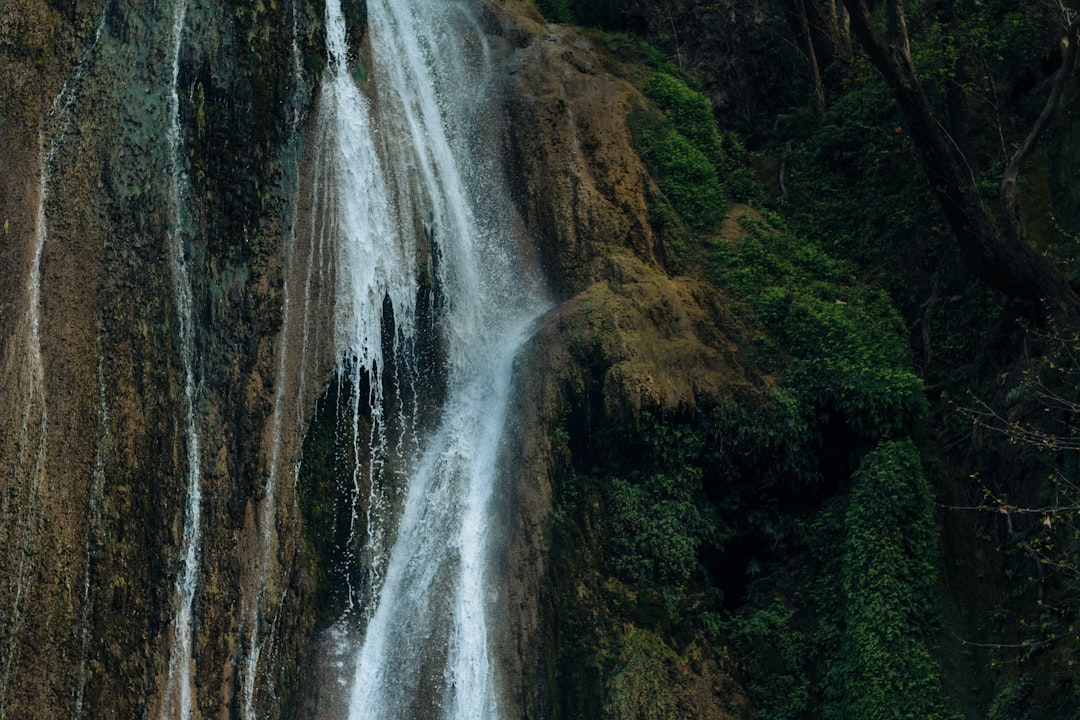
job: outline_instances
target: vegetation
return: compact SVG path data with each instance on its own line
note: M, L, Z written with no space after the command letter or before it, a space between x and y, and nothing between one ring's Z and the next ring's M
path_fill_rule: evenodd
M733 238L686 237L685 261L739 303L745 364L782 379L765 394L744 394L686 417L645 410L632 422L590 428L585 417L568 418L559 437L571 447L577 465L560 491L556 548L562 573L583 582L575 596L563 595L566 635L576 639L560 660L575 696L606 696L617 707L631 691L615 682L625 672L612 638L645 629L664 640L668 651L695 652L702 642L736 648L747 688L764 717L793 717L808 711L839 717L856 710L857 687L882 657L894 662L898 679L913 688L913 674L934 688L923 705L945 718L938 692L940 672L923 641L936 622L931 597L936 572L930 496L910 437L927 413L921 382L913 372L904 324L884 293L852 282L852 266L793 233L776 213L745 208ZM905 639L873 656L856 653L875 626L869 616L883 608L900 608L912 598L889 593L905 581L924 603L895 613ZM809 530L838 505L829 499L862 486L864 502L891 482L897 506L880 518L854 500L848 515L831 523L842 530L811 538ZM859 586L854 568L867 561L869 548L890 550L897 575L882 586ZM789 607L786 600L808 586L827 587L828 606ZM605 368L604 344L583 339L574 347L584 367ZM911 538L900 543L885 527L902 517L916 523ZM818 667L850 655L845 675L825 676ZM823 561L812 570L794 571L815 555L847 558L841 566ZM667 107L662 123L680 116L669 92L653 91ZM576 550L584 544L597 549L584 576ZM686 98L692 91L665 78L648 86L675 88ZM888 709L881 703L869 707L863 716ZM691 136L719 139L715 129ZM592 436L592 446L581 446L581 435ZM772 588L760 593L753 589L765 582ZM671 202L675 214L688 206Z
M690 88L682 80L664 72L657 72L644 84L643 91L654 104L638 109L630 119L636 142L642 157L663 194L654 205L651 216L654 225L670 234L681 249L685 249L685 240L690 234L710 231L722 220L724 207L723 174L729 163L707 100L701 93Z
M1078 497L1075 314L1076 207L1060 142L1074 154L1071 117L1078 107L1072 50L1076 30L1071 3L1000 0L885 4L875 13L859 0L840 1L852 19L850 35L826 1L784 0L765 4L777 50L800 68L787 80L804 88L798 106L789 87L772 88L776 103L742 139L720 129L713 118L734 118L706 71L699 84L683 67L708 68L708 53L728 53L715 29L697 28L670 5L539 2L549 19L641 35L668 51L668 63L643 49L633 79L645 99L628 120L642 156L659 189L650 217L665 246L668 270L707 279L736 315L740 362L761 384L688 414L653 412L611 428L565 418L575 468L561 488L557 529L595 551L559 566L587 590L562 607L574 619L575 649L559 665L604 701L590 711L609 712L623 667L617 638L643 629L681 658L725 651L758 717L1073 718L1080 689ZM690 3L687 13L733 12L736 3ZM581 344L582 363L601 375L606 361Z
M950 717L941 707L941 674L931 655L928 635L935 622L936 546L930 491L922 473L917 449L909 442L885 443L866 456L855 476L844 520L846 534L841 571L842 627L839 652L828 673L824 717L856 720L890 718L937 718Z

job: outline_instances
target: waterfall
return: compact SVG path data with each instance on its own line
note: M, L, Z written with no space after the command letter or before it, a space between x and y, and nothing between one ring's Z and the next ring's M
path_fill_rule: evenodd
M183 209L185 176L182 165L178 90L179 58L186 11L186 0L179 0L174 11L170 108L171 114L168 135L172 219L168 234L168 246L175 297L178 329L178 340L184 379L183 423L187 494L180 555L181 566L176 579L175 610L167 676L162 707L162 720L178 715L183 720L191 717L193 700L192 675L194 659L193 646L193 607L198 578L198 555L201 531L201 464L196 416L197 390L194 365L195 360L192 287L184 243Z
M417 284L415 269L416 244L399 230L386 179L374 141L368 102L353 82L346 57L345 25L338 0L326 3L328 64L320 98L318 135L316 143L317 187L313 211L320 219L318 237L335 245L336 302L334 324L339 358L338 376L351 384L352 463L355 468L348 492L358 493L364 469L372 498L366 519L353 514L348 538L351 546L364 525L370 530L367 545L375 575L383 554L380 534L370 519L382 509L379 472L389 450L385 423L383 374L388 364L384 349L400 348L412 342ZM367 589L350 586L347 599L352 610L369 604L371 585ZM396 330L391 337L383 338L383 303L392 305ZM358 580L356 572L345 572L350 585ZM366 424L361 412L370 408L370 419ZM366 397L360 397L366 383L368 390ZM351 505L359 506L355 496Z
M327 0L326 11L327 66L320 103L315 212L324 236L336 247L336 341L341 387L350 387L354 476L348 489L367 513L354 515L351 532L363 533L361 571L350 574L349 604L361 632L348 704L349 718L498 718L496 680L489 656L489 549L496 539L489 521L501 436L509 412L512 364L544 302L515 256L514 213L492 167L490 139L481 137L492 59L471 3L447 0L368 0L371 67L350 71L344 19L338 0ZM436 346L440 369L423 360L423 346ZM367 72L365 91L378 100L371 104L352 77ZM428 408L425 392L443 399L440 407Z

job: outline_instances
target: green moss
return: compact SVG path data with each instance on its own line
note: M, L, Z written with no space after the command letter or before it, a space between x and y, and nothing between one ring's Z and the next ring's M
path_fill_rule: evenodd
M671 665L679 662L678 656L655 634L634 628L622 636L617 658L617 668L611 678L603 716L612 720L630 720L696 718L700 716L679 711L682 704L678 687L671 682L670 671Z

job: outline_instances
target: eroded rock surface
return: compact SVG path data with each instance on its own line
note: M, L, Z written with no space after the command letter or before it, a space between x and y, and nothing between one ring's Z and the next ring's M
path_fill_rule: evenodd
M176 337L177 310L166 240L171 228L168 146L171 8L119 2L80 5L68 14L36 0L6 2L0 24L0 209L0 403L10 411L0 421L0 559L7 582L0 588L0 708L7 717L139 717L156 712L167 669L185 504L184 380ZM321 70L320 8L303 2L229 9L191 5L180 45L178 83L194 313L205 536L199 556L195 677L200 717L238 717L250 691L260 717L289 717L306 706L296 695L316 628L317 575L290 475L332 362L327 353L332 281L305 226L312 102ZM614 75L599 43L589 33L542 23L531 4L517 0L487 6L489 29L504 40L506 173L557 303L520 360L518 414L508 442L513 481L501 499L508 534L497 653L510 716L545 717L561 715L560 675L568 671L560 594L572 579L552 576L553 500L575 461L555 429L571 415L598 432L648 413L685 415L750 385L735 356L729 315L715 289L696 279L670 276L647 212L656 188L634 148L626 120L639 96L630 84ZM673 717L726 717L741 694L701 645L678 651L650 630L624 626L613 631L631 676L645 657L664 666L662 689L617 692L611 677L601 679L612 717L639 717L657 706ZM27 425L28 304L43 169L49 173L40 279L40 351L47 426L41 439ZM253 642L262 643L254 689L245 676ZM596 572L587 547L574 573ZM72 94L62 114L54 101L67 84ZM39 444L46 449L42 474L33 474ZM266 502L272 467L278 472L272 503Z
M663 265L664 250L648 221L649 198L657 191L633 145L627 119L635 103L643 102L633 86L609 73L610 61L589 33L512 17L508 22L531 37L514 62L508 97L512 177L524 218L538 239L541 259L561 303L549 313L521 359L519 417L512 431L518 454L510 461L518 482L508 500L512 542L505 555L509 571L502 599L508 623L500 651L509 691L523 717L565 716L590 701L566 697L569 675L589 670L575 667L564 651L576 639L565 636L566 591L592 608L599 623L605 598L591 595L589 577L598 572L594 546L575 547L569 578L551 564L555 499L575 464L569 446L556 437L569 418L598 435L635 420L644 410L661 416L688 414L753 386L736 359L732 319L715 287L690 277L671 277ZM707 652L692 649L688 658L645 629L608 628L615 647L624 647L620 674L597 679L595 705L607 717L739 717L748 711L741 691ZM631 678L637 673L653 673L659 665L668 668L651 691ZM649 669L634 665L648 655Z

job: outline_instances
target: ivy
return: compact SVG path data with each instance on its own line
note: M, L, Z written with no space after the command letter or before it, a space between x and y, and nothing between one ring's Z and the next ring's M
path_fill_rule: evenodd
M721 632L741 659L739 670L745 687L758 700L757 717L763 720L783 720L804 716L810 709L813 690L806 668L810 659L811 641L798 629L795 612L779 598L774 598L772 603L742 618L735 618L721 625Z
M703 536L708 532L707 505L699 502L696 494L700 492L700 469L686 468L677 475L653 475L625 480L617 477L611 481L609 521L612 532L613 564L616 571L632 583L666 588L673 594L681 594L689 583L697 562L696 552Z
M841 572L843 630L838 658L828 673L824 718L840 720L936 719L952 717L941 703L941 671L932 658L927 638L934 624L937 555L930 491L921 470L918 452L910 441L886 442L865 457L855 476L844 523L847 529Z
M666 421L649 411L642 411L637 432L623 436L629 442L619 451L612 454L598 471L597 484L603 491L604 505L605 549L614 575L635 587L657 589L669 598L675 599L685 592L698 568L698 552L703 543L714 540L719 524L714 508L703 495L704 465L710 461L709 448L702 435L702 428L688 423Z

